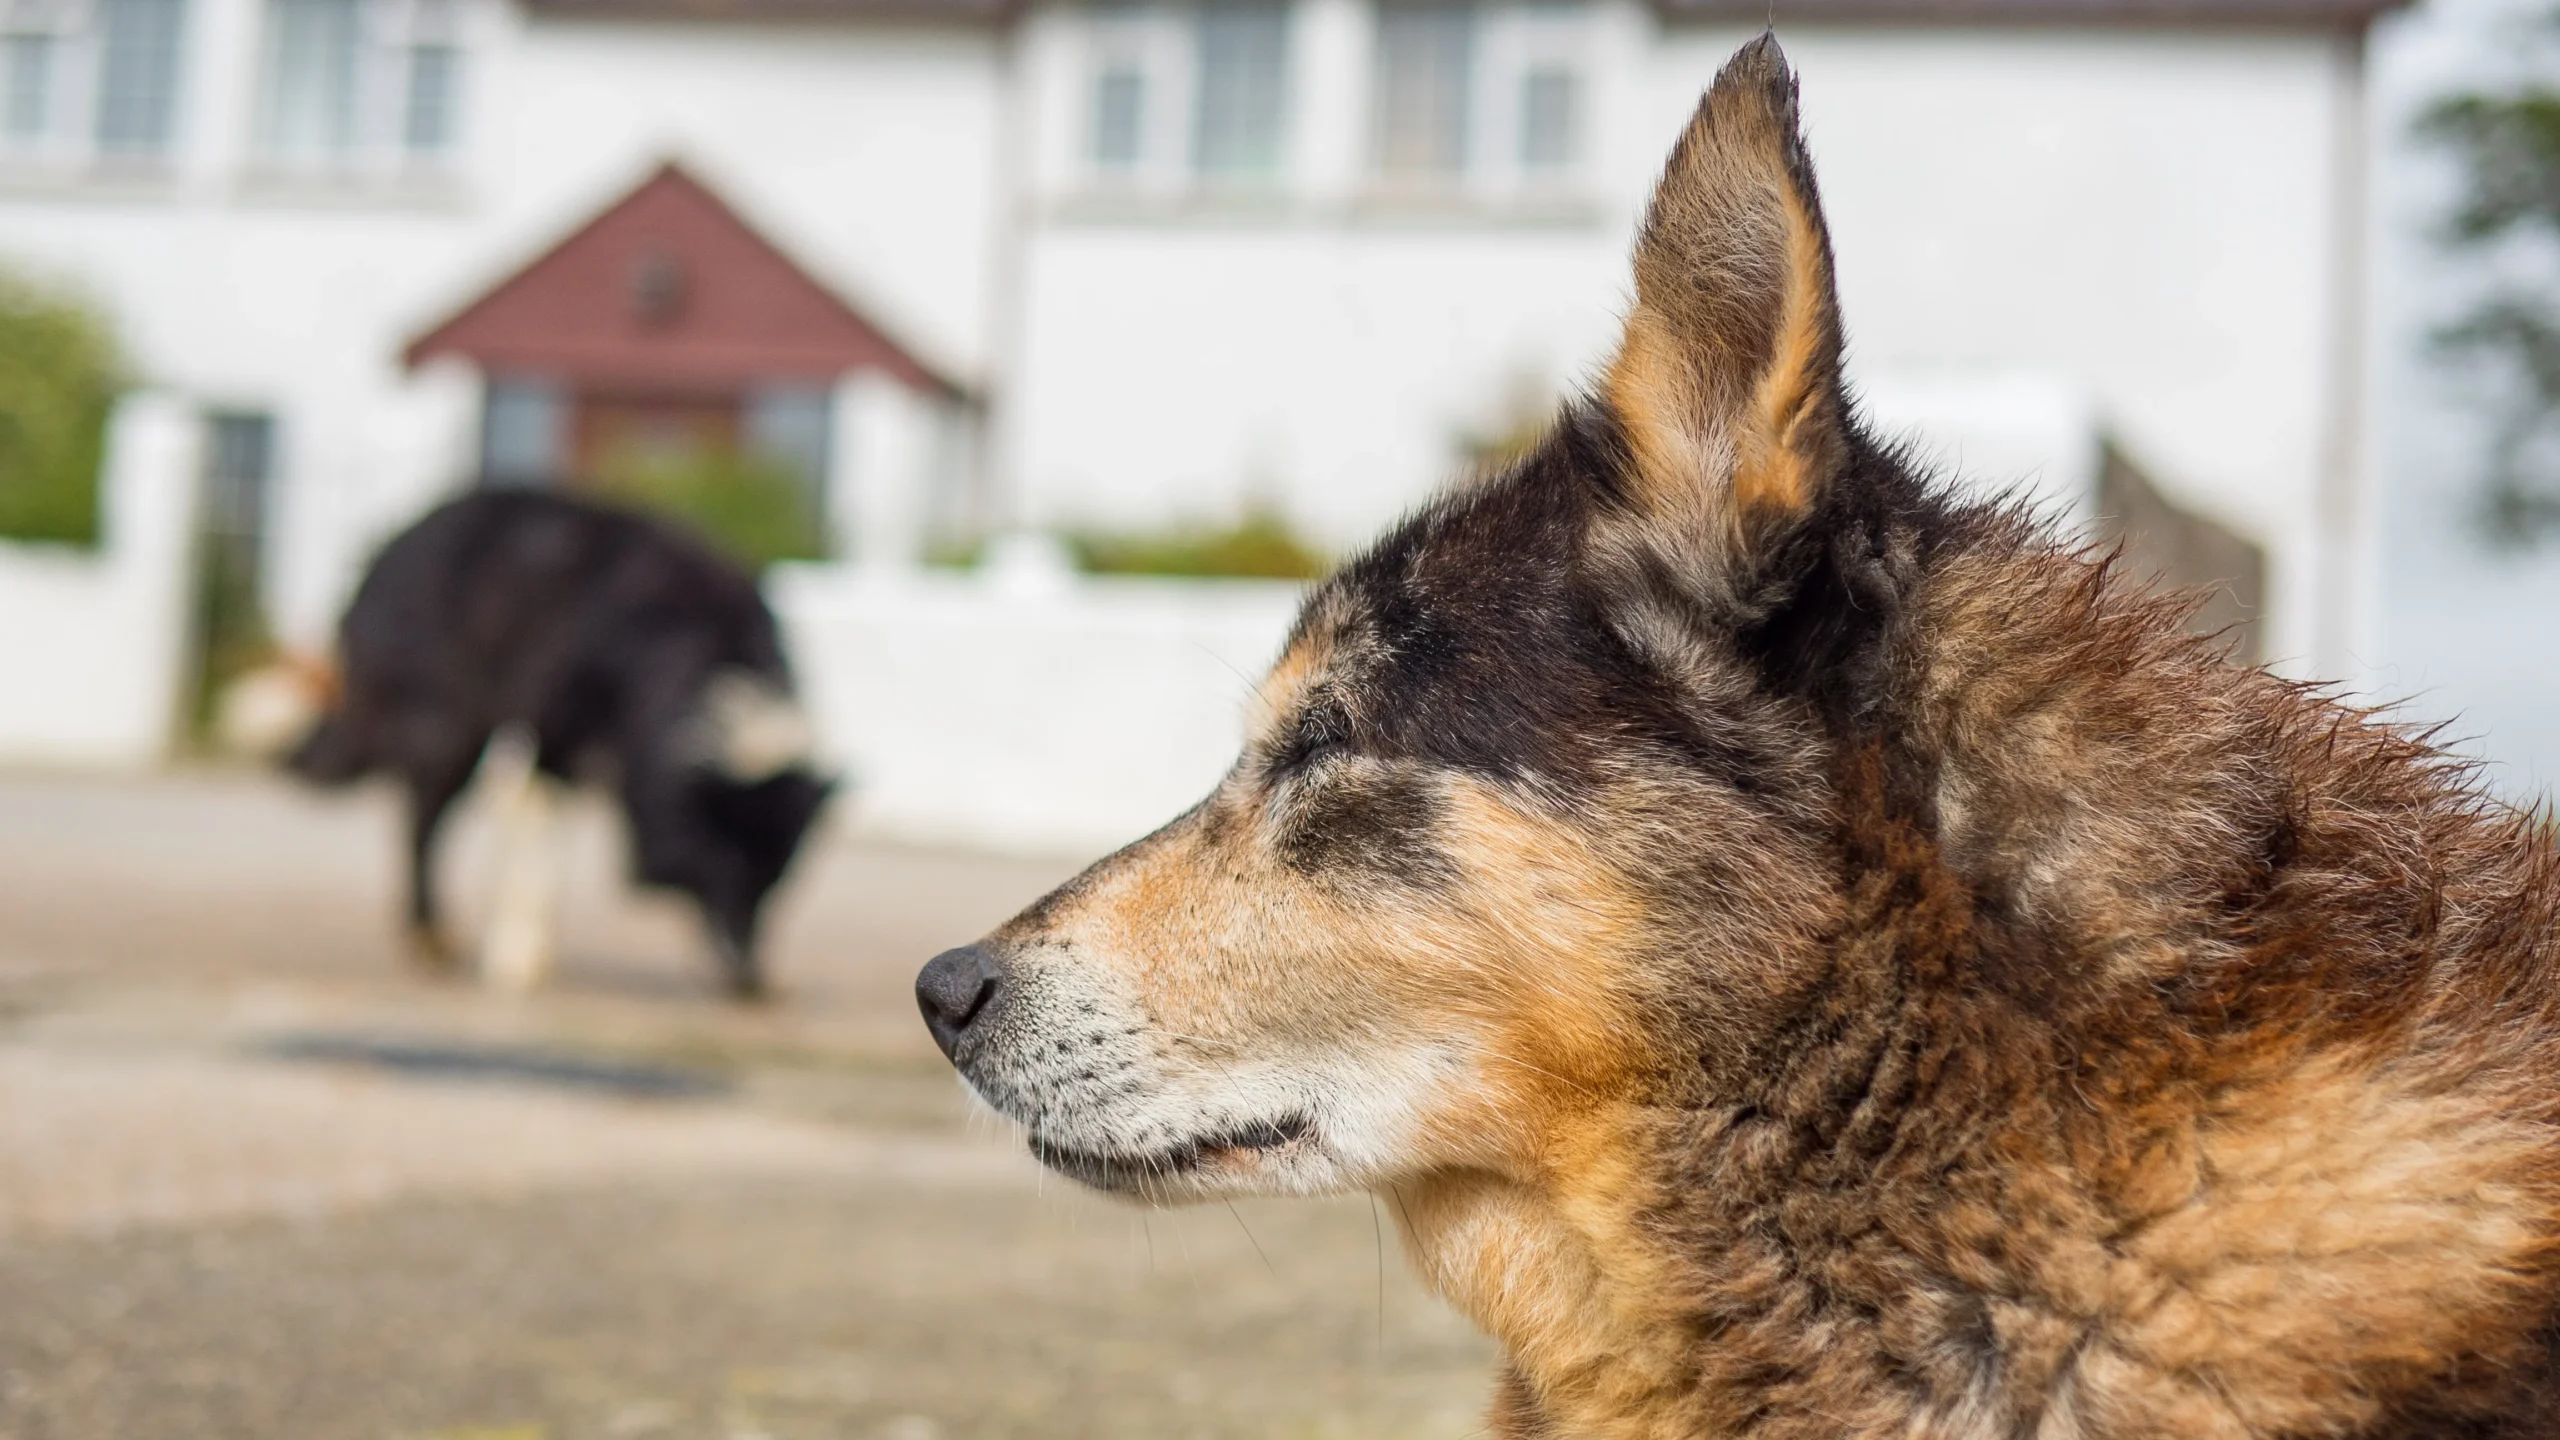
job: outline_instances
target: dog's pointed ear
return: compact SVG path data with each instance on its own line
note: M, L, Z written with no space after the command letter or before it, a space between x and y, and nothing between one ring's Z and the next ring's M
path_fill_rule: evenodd
M1635 303L1603 391L1627 438L1630 503L1685 569L1747 561L1757 541L1811 508L1845 455L1845 409L1840 373L1842 345L1829 240L1798 124L1796 82L1773 35L1765 35L1737 53L1720 72L1675 148L1643 223L1634 256Z

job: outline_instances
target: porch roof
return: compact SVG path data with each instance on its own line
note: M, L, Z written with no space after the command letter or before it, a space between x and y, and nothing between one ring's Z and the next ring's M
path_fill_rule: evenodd
M411 367L447 354L466 358L488 371L537 374L580 385L676 391L727 390L763 381L825 383L854 370L880 370L916 389L956 396L960 389L783 253L691 173L669 161L620 199L405 347L402 357Z

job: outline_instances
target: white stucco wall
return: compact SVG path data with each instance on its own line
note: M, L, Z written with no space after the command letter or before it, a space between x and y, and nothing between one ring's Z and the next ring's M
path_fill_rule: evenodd
M2271 653L2303 668L2314 646L2315 495L2325 424L2337 163L2352 65L2338 37L2258 32L1788 26L1781 35L1802 74L1805 114L1837 246L1854 373L1960 380L2026 371L2078 388L2173 494L2266 542L2274 569ZM1656 29L1648 11L1603 3L1595 13L1595 87L1593 164L1580 205L1521 214L1490 205L1423 215L1365 210L1340 189L1361 137L1293 134L1293 178L1265 208L1108 205L1078 194L1074 26L1053 12L1028 36L1041 157L1009 478L1027 515L1141 521L1167 503L1214 515L1254 496L1274 498L1335 544L1361 537L1453 471L1460 433L1487 427L1521 383L1570 386L1605 358L1626 299L1625 252L1656 169L1708 78L1749 32L1737 27Z
M280 428L268 594L285 635L307 643L324 635L372 543L460 475L472 417L451 376L411 380L398 367L399 345L642 179L659 157L680 156L769 235L929 358L967 379L984 366L999 77L993 34L963 29L534 22L482 0L468 28L462 153L446 183L333 187L257 180L250 167L256 0L192 0L184 114L172 176L118 187L0 172L0 260L73 281L111 309L146 377L207 404L274 411Z

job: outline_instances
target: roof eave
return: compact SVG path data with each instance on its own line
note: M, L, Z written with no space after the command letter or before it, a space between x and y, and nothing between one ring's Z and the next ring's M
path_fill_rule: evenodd
M766 25L875 23L956 25L971 28L999 28L1011 23L1025 7L1022 0L525 0L526 13L538 20L654 21L679 24L737 24Z
M1779 24L1874 24L2099 28L2235 29L2361 32L2389 11L2405 8L2412 0L1795 0L1774 15ZM1670 21L1770 23L1774 14L1766 0L1654 0L1654 8Z

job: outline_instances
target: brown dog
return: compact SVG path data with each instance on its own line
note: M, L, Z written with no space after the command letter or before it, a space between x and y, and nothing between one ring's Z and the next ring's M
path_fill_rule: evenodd
M1635 308L1604 384L1529 459L1411 519L1311 596L1236 768L1201 805L925 971L918 991L934 1034L982 1097L1026 1126L1042 1160L1093 1185L1151 1199L1364 1189L1385 1193L1425 1276L1508 1347L1497 1431L1566 1437L2542 1436L2560 1433L2553 1345L2560 1209L2560 1026L2552 843L2423 745L2181 635L2181 602L2144 596L2020 520L1936 492L1861 429L1843 387L1830 249L1782 55L1764 38L1726 67L1675 150L1637 247Z

